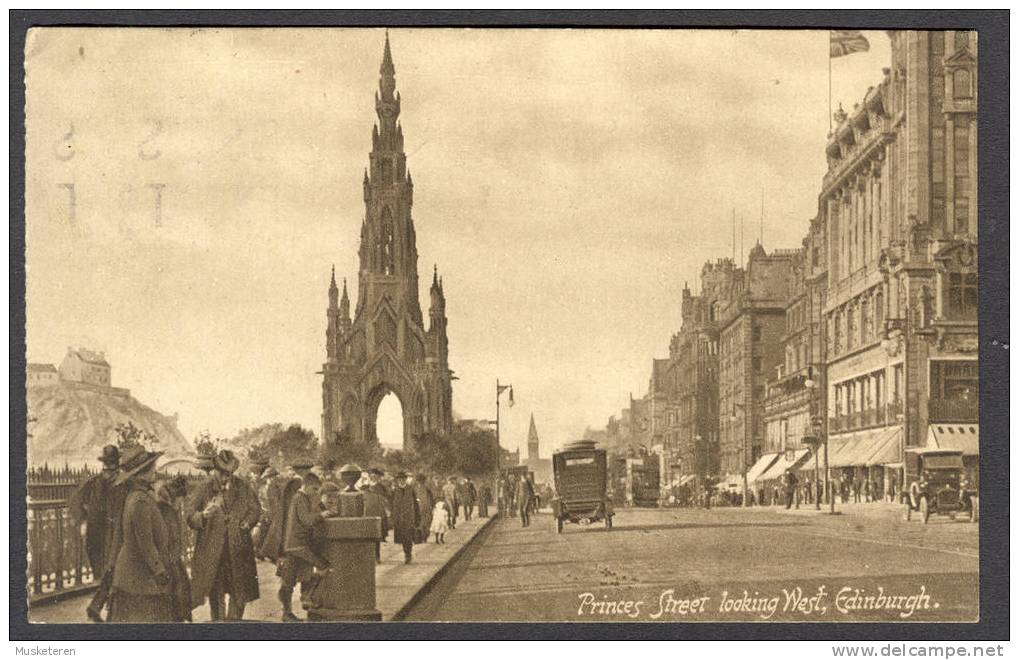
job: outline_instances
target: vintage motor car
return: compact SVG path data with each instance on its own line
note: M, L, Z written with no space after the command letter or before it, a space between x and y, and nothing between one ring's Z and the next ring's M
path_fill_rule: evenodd
M562 533L566 522L587 525L594 522L604 521L606 529L612 529L613 505L607 493L608 477L606 450L597 448L593 441L579 441L570 444L553 454L552 461L555 491L555 495L551 503L557 533Z
M966 513L971 521L977 521L977 503L973 493L968 490L964 474L962 452L957 450L926 448L908 448L904 454L905 481L907 487L904 493L905 519L909 521L916 512L926 525L931 514L948 515L953 520L959 512Z

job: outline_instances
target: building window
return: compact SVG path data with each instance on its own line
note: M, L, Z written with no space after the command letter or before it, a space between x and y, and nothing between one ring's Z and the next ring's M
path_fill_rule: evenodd
M978 303L977 284L977 273L948 273L948 297L947 312L950 319L955 320L975 320L977 316Z
M957 361L930 361L930 381L931 385L929 407L931 421L976 421L978 417L979 384L977 360L961 360Z
M761 326L757 325L752 325L752 340L755 342L761 341L762 335L762 330Z
M752 357L752 368L755 373L760 373L762 366L762 362L760 357Z
M957 197L954 210L954 232L957 234L967 234L969 231L969 199L965 197Z
M901 364L896 364L893 369L893 379L892 402L897 405L901 405L903 393L903 368Z
M882 292L878 291L875 295L874 300L874 307L875 329L879 336L884 337L884 301Z
M960 68L955 71L952 76L953 90L953 97L956 99L968 99L972 98L972 74L968 69Z
M861 344L865 344L873 338L873 329L871 311L871 300L866 297L861 300L861 329L862 339Z
M846 315L847 319L846 336L846 350L851 351L854 349L857 343L857 326L855 305L850 304Z

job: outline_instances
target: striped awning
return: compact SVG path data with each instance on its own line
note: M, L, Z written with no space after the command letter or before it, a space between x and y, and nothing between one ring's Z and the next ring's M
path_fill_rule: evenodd
M779 453L769 453L761 456L750 469L747 473L747 482L752 484L759 479L762 474L776 462L780 455Z
M927 447L946 449L953 449L962 451L964 455L973 456L979 456L979 424L967 424L955 423L947 424L939 423L929 425L927 441Z
M829 466L834 467L846 467L886 465L900 460L901 427L897 426L892 428L883 428L857 432L839 444L832 443L829 447Z
M795 470L804 462L810 453L810 449L800 449L780 455L780 458L759 477L757 481L767 481L781 478L786 471Z

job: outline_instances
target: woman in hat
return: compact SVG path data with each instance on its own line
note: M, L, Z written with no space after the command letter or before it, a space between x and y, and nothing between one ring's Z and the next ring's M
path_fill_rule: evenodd
M192 562L192 609L201 606L208 597L213 621L226 619L237 620L242 619L246 603L257 599L259 595L258 577L250 529L261 519L261 509L257 496L247 481L234 475L241 461L229 450L221 450L214 459L215 468L207 481L198 486L186 506L187 523L198 532ZM225 608L227 595L229 595L229 609Z
M122 543L114 564L110 612L110 622L170 622L175 621L171 591L171 580L164 553L169 535L165 521L159 510L153 486L156 477L155 461L163 452L149 452L139 445L125 450L120 463L121 472L116 482L126 484L127 491L122 520Z

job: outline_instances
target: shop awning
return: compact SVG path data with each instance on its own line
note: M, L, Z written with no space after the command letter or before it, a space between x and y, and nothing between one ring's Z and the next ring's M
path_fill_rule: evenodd
M942 424L930 424L927 439L927 447L946 449L953 449L962 451L964 455L973 456L979 456L979 424Z
M779 459L766 470L758 479L758 481L766 481L779 479L786 471L795 470L804 462L809 455L810 449L799 449L779 455Z
M838 445L829 445L829 465L836 468L845 467L885 465L900 460L899 446L901 437L901 427L896 426L892 428L883 428L857 432Z
M780 455L779 453L769 453L763 455L750 469L747 473L747 483L753 483L759 479L760 475L766 471L773 465Z
M679 484L680 486L684 486L696 479L696 475L685 475L680 479Z

